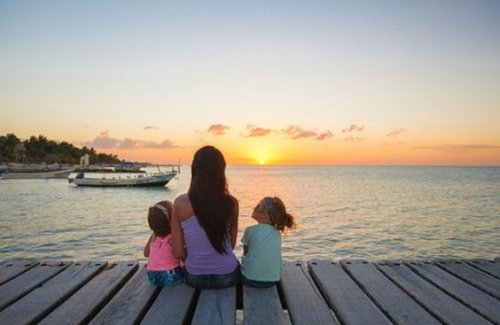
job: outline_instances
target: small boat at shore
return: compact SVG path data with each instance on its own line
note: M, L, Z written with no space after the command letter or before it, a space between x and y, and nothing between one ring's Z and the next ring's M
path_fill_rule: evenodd
M99 178L89 177L85 177L85 173L81 172L74 178L68 178L69 182L79 186L109 187L139 187L160 186L164 186L177 175L177 171L172 171L170 172L162 172L121 177L105 177Z
M54 169L50 168L40 169L42 168L27 169L29 168L21 169L8 168L4 170L3 169L0 175L1 179L37 179L60 178L66 178L75 170L72 168L60 168Z

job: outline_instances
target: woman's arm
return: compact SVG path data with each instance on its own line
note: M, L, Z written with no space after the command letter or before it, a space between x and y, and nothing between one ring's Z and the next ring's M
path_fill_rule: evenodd
M173 251L174 256L179 259L184 260L186 255L185 246L182 230L180 222L180 217L179 217L182 213L182 200L179 196L174 203L173 213L171 223L171 232L172 236L170 241Z
M237 199L233 197L232 198L232 199L234 203L234 210L232 218L231 240L231 244L233 249L235 248L237 240L238 228L239 207L239 204Z
M156 239L156 237L153 232L153 234L151 234L144 249L144 257L149 257L150 245L150 243Z
M246 245L244 245L243 248L243 256L247 255L248 251L248 248L250 248Z

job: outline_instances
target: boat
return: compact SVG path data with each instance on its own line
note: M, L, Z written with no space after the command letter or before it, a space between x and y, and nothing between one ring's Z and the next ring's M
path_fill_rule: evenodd
M115 172L114 168L108 167L99 166L95 165L91 165L87 166L80 166L76 168L75 168L74 172L79 173L79 172L90 173L111 173Z
M5 169L1 170L1 179L37 179L60 178L67 178L74 170L74 168L62 167L29 166L12 166Z
M137 164L131 163L124 163L117 166L114 169L115 172L128 173L143 173L145 172L141 170L142 166Z
M169 172L150 173L123 177L104 177L100 178L90 177L86 177L84 172L80 172L75 178L68 178L68 181L78 186L110 187L136 187L159 186L165 186L170 180L176 176L177 171L173 171Z

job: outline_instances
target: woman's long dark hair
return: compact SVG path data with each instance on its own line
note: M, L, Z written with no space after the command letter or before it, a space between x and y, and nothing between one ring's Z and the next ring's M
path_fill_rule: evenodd
M233 221L235 210L235 204L228 190L227 181L225 175L226 162L221 152L213 146L204 146L195 153L191 168L192 177L188 194L194 213L198 220L201 226L205 231L210 242L216 251L222 254L225 254L226 239L230 234L233 227Z

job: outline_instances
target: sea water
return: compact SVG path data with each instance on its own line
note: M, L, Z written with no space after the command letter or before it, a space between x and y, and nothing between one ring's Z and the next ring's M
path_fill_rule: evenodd
M227 171L229 190L240 202L238 245L235 250L239 258L243 252L240 240L245 228L256 223L250 217L253 208L264 196L279 196L285 203L289 213L295 216L298 226L283 236L283 255L286 260L332 259L359 258L371 260L389 259L492 258L500 255L500 167L288 167L266 166L228 166ZM18 258L27 259L101 260L143 260L142 251L150 233L147 223L147 208L160 200L172 200L188 190L190 179L190 166L182 166L180 174L165 187L147 188L102 188L78 187L63 179L33 180L0 180L0 261Z

